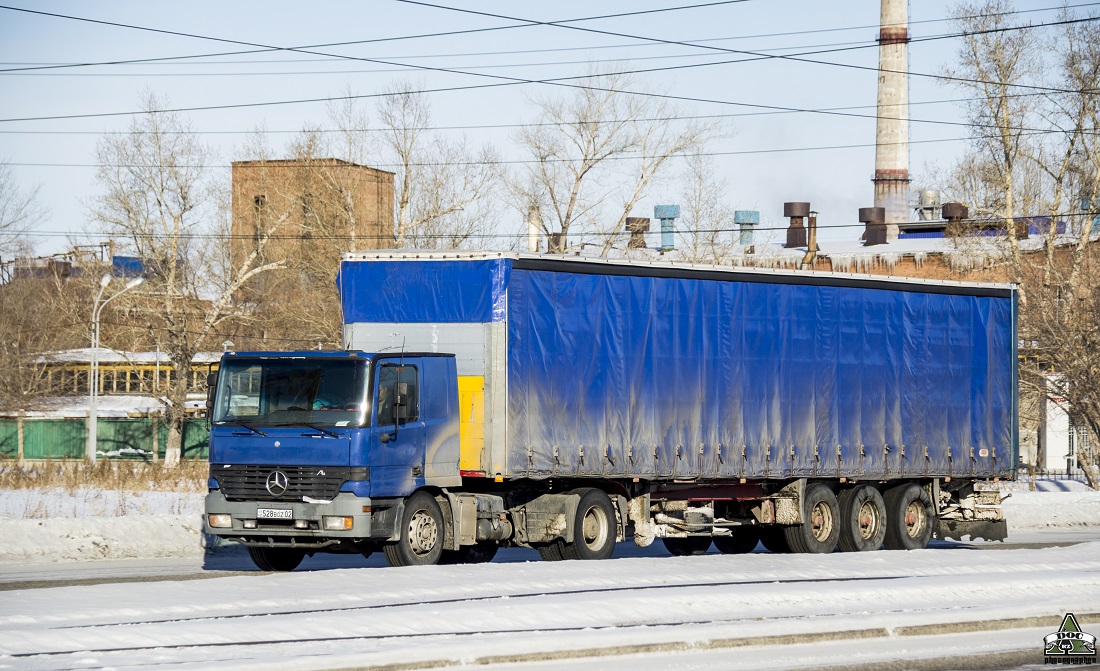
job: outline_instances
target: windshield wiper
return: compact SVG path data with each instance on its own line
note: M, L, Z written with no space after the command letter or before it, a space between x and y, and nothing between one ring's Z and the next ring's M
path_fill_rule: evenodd
M241 420L237 419L227 419L221 421L224 423L232 423L242 427L251 431L259 435L266 437L268 434L261 430L248 424Z
M313 429L321 433L335 438L339 438L340 434L330 430L314 424L306 422L286 422L282 423L279 423L278 426L301 426Z

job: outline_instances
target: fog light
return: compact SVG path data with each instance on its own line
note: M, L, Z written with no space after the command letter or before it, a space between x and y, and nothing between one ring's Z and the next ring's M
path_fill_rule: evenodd
M257 529L257 520L245 520L241 523L243 524L243 528L248 529Z
M308 529L309 524L307 520L295 520L294 525L295 529Z
M350 530L353 526L353 517L344 517L326 516L323 518L324 530Z
M208 516L209 526L213 528L232 528L232 517L228 514L210 514Z

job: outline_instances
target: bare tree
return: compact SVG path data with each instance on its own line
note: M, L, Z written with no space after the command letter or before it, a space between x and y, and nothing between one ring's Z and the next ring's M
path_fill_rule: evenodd
M962 40L957 56L957 64L944 72L955 84L976 94L966 105L966 114L975 131L974 140L975 152L981 155L987 184L993 187L986 192L997 196L987 201L968 201L975 214L989 216L1005 222L1015 281L1022 285L1022 260L1016 221L1019 211L1018 186L1020 167L1029 137L1025 132L1030 115L1029 99L1018 95L1017 85L1025 83L1038 74L1039 65L1029 31L1012 29L1019 27L1019 17L1013 12L1010 0L980 0L956 5L952 10L956 26L966 37ZM1025 291L1021 296L1021 304L1026 306L1027 296Z
M596 220L599 208L609 195L603 187L606 179L599 170L606 164L635 150L639 143L630 119L644 116L640 98L619 94L629 80L624 75L613 73L593 73L579 82L580 86L571 98L546 98L534 101L540 111L538 123L521 129L516 138L533 160L531 165L512 178L510 183L513 197L524 212L530 207L543 207L546 211L541 218L544 234L558 234L557 243L547 250L556 254L565 251L572 228L579 222Z
M29 246L26 236L31 229L44 218L46 211L39 200L39 187L21 189L17 183L10 165L5 162L0 162L0 256L21 253L25 254L29 252Z
M395 84L378 103L377 115L382 129L381 155L395 165L395 215L393 242L396 247L437 248L456 248L484 239L488 233L492 212L487 201L498 180L498 157L489 145L475 151L464 140L451 141L430 130L431 111L426 97L408 84Z
M692 262L721 263L728 258L736 243L731 236L734 225L734 212L726 203L728 183L717 175L712 157L699 154L687 156L685 168L681 177L681 217L678 221L680 228L678 247L683 258Z
M1020 338L1029 345L1021 369L1021 384L1026 395L1061 405L1084 431L1100 437L1100 399L1094 398L1100 385L1100 362L1094 351L1100 344L1100 305L1091 278L1100 268L1094 238L1094 212L1075 214L1081 201L1091 206L1096 202L1100 180L1100 147L1097 91L1100 87L1100 31L1094 22L1069 22L1074 17L1065 9L1063 34L1026 30L1000 30L1020 26L1007 0L989 0L955 9L965 33L956 76L973 80L963 85L978 94L967 106L975 131L975 144L956 169L955 193L991 226L1005 230L1002 238L970 236L973 246L996 247L1002 240L1005 275L1020 286ZM1096 451L1080 450L1077 458L1092 486L1098 487ZM1052 59L1038 59L1033 44L1046 41L1053 45ZM1025 94L1012 84L1037 83L1044 87L1043 95Z
M150 93L143 102L145 112L132 120L128 133L103 137L97 146L97 178L102 190L91 206L92 214L105 231L142 259L150 278L131 302L149 314L149 337L170 359L174 377L165 394L169 429L165 467L176 467L180 461L184 410L194 355L211 345L210 336L234 311L234 296L253 277L283 265L282 259L261 261L263 249L273 229L260 231L256 246L234 262L223 276L216 275L211 260L228 253L228 246L215 239L203 238L215 229L220 213L216 186L207 167L211 155L184 119L174 113L158 111L167 106ZM215 248L204 248L204 239Z
M540 209L543 232L557 241L548 251L560 253L569 247L569 237L579 226L585 233L594 236L601 255L606 255L621 241L627 219L672 157L688 153L717 135L716 124L676 123L677 109L661 98L644 94L627 75L617 72L594 72L579 81L579 87L569 96L534 100L540 112L537 123L521 130L516 138L531 159L530 164L513 175L509 184L513 205L523 213L534 207Z

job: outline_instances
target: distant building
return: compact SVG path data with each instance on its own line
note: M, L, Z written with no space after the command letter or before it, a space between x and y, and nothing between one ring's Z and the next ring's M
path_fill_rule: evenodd
M394 216L394 173L331 158L254 161L237 161L232 163L232 252L235 265L257 248L262 237L269 228L278 223L274 237L266 244L262 257L268 260L308 256L324 245L326 249L335 247L337 252L392 247Z
M100 347L98 354L100 395L155 395L164 393L174 376L172 365L167 354L163 352L123 352ZM92 352L91 347L43 354L39 358L49 388L59 395L85 395L89 393L89 369ZM221 356L221 352L201 352L193 358L187 386L189 392L205 394L207 373L216 372Z

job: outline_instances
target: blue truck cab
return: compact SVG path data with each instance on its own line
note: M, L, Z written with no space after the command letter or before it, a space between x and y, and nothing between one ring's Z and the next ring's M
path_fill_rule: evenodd
M205 531L246 544L258 566L274 571L301 560L302 553L316 551L369 553L393 535L402 500L419 489L452 487L460 484L455 356L429 353L370 353L358 351L304 351L300 352L235 352L224 354L211 398L210 474Z

